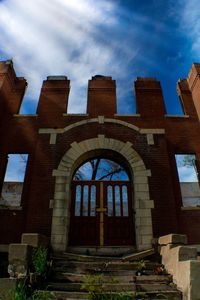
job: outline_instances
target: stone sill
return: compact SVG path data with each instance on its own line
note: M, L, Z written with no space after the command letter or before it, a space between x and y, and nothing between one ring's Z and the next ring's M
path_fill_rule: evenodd
M191 116L187 115L177 115L165 114L165 117L169 117L172 118L170 117L175 118L188 118Z
M8 206L0 205L0 210L13 210L11 211L15 210L19 210L17 211L22 210L22 206Z
M181 210L185 211L192 210L200 210L200 207L181 207Z
M90 115L86 113L76 113L78 114L74 113L63 113L63 117L64 116L68 117L66 116L73 117L80 117L78 116L83 117L85 117L83 116L87 117Z
M12 116L17 117L38 117L38 114L15 114Z
M141 114L114 114L114 116L119 117L141 117Z

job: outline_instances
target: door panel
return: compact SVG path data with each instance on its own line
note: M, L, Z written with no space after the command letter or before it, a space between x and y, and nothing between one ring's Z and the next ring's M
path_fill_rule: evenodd
M71 217L69 237L69 241L70 245L98 245L99 235L99 225L98 227L99 220L99 216L96 212L96 206L98 205L99 199L97 196L99 193L99 187L96 183L89 181L74 181L72 184L72 198Z
M113 181L111 182L104 182L104 206L108 208L106 215L105 213L104 228L104 245L132 245L134 242L134 232L132 206L130 184L128 181Z

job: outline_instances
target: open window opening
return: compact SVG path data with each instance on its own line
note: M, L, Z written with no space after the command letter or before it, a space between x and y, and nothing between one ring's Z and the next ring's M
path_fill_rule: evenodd
M8 156L8 160L4 179L0 200L0 204L1 206L10 207L19 207L21 204L21 198L26 169L28 158L28 154L9 154Z
M194 154L179 154L175 155L180 185L181 190L182 200L183 207L196 207L200 206L200 189L198 179L198 172L196 162L196 155Z
M74 180L96 180L100 181L109 180L129 180L129 177L126 171L123 166L118 163L108 159L102 158L96 158L88 161L81 165L75 173L73 179Z

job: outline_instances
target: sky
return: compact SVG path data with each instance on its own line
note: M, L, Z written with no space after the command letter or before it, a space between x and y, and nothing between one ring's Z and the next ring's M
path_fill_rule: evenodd
M184 154L177 154L176 156L175 154L177 169L180 183L181 182L198 182L197 173L194 167L196 158L195 155L188 154L190 155Z
M154 77L161 81L168 114L182 114L176 91L176 83L179 78L186 78L190 68L193 62L200 62L200 7L199 0L145 0L141 1L137 0L128 1L124 0L50 0L30 0L26 1L14 0L0 0L0 60L12 59L17 75L25 77L28 82L28 86L21 109L21 113L28 114L35 114L42 82L48 75L66 75L71 81L71 86L68 113L85 113L86 109L87 89L88 79L97 74L109 76L116 80L117 88L118 113L127 114L135 113L135 102L133 90L133 82L138 77Z

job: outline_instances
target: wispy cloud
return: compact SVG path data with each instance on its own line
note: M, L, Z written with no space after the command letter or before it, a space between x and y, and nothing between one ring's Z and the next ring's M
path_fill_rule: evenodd
M37 102L42 82L48 75L67 75L71 81L71 87L69 106L69 112L84 112L86 107L87 87L87 80L96 74L110 75L117 80L118 90L118 105L120 112L133 112L133 80L138 76L157 77L168 84L167 93L174 110L174 93L172 98L170 92L175 90L176 81L180 76L180 64L184 62L183 43L176 38L179 33L176 29L176 25L180 23L176 13L177 7L172 0L159 2L154 0L151 4L147 1L140 3L136 0L132 2L108 0L95 1L89 0L75 0L71 1L59 0L31 0L27 1L5 0L0 3L0 53L7 58L13 58L17 74L26 77L29 83L29 87L26 97L29 103L25 101L24 111L33 110ZM198 29L196 24L197 16L193 14L196 33ZM187 8L183 12L184 18L187 19ZM198 48L197 38L194 42L194 48ZM189 11L193 11L192 5L188 4ZM171 70L173 66L173 72L165 72ZM199 0L190 0L194 2Z
M193 0L187 1L185 0L181 2L180 9L180 26L184 31L191 39L192 44L192 48L199 56L200 48L200 8L199 1L197 0Z
M115 7L111 2L102 0L100 4L93 5L92 1L74 0L73 3L69 1L59 0L48 1L42 0L38 0L22 2L15 0L11 0L0 3L0 28L1 34L0 38L1 50L9 57L13 58L18 74L26 77L30 85L28 95L36 101L39 95L39 91L42 81L47 75L54 74L67 74L73 83L73 88L77 91L76 87L80 88L75 94L72 89L71 97L73 101L70 108L75 111L83 109L84 104L82 99L77 99L83 86L86 86L88 79L96 72L103 72L107 71L106 67L113 58L113 52L111 47L106 47L95 38L96 30L97 25L103 22L105 26L110 26L115 23L115 18L113 14Z

